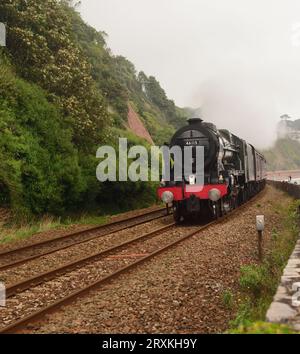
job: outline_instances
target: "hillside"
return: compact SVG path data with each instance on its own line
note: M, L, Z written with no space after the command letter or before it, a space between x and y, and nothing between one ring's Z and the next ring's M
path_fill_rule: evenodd
M2 0L0 4L0 21L7 26L7 47L0 50L0 205L10 206L16 214L26 215L50 213L60 215L66 212L91 209L96 210L119 209L145 205L154 201L153 185L143 183L97 183L95 173L98 162L95 157L97 148L105 143L116 145L118 137L127 137L131 144L141 144L148 146L152 141L158 145L168 140L177 127L183 125L186 119L185 111L177 107L167 96L155 77L136 72L134 65L124 57L113 55L107 46L105 32L98 32L84 22L69 1L43 0Z
M72 23L72 31L76 38L76 42L89 61L92 69L91 73L99 89L106 98L113 121L113 126L119 128L123 128L127 126L128 116L128 102L130 106L139 117L155 143L159 145L169 138L176 128L184 124L186 120L186 115L185 110L176 107L173 101L168 98L165 92L154 76L148 76L143 72L137 72L133 64L124 57L112 55L106 44L105 40L106 34L100 33L82 21L80 15L71 8L66 8L69 12Z
M287 170L300 169L300 143L294 140L287 138L282 139L278 139L275 144L272 148L263 152L267 160L268 164L268 170L272 171L281 170Z
M285 115L286 116L282 116L282 120L278 123L277 128L277 140L271 148L264 152L268 162L268 170L272 171L281 170L287 170L300 169L300 120L291 120L289 116Z

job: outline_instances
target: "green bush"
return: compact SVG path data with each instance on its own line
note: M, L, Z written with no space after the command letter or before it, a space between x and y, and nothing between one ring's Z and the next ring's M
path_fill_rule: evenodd
M95 170L97 166L96 149L103 144L117 145L117 137L127 137L130 145L141 144L149 148L149 144L126 130L128 103L132 105L152 134L155 142L160 144L169 140L174 131L174 127L183 123L185 113L169 100L156 78L138 75L133 64L122 56L114 56L106 46L105 33L97 31L84 22L68 0L57 1L53 0L22 1L16 0L2 0L0 6L0 21L7 25L7 47L0 49L0 205L8 205L19 215L38 215L48 213L60 215L85 211L113 212L138 207L146 206L156 200L155 183L139 182L103 183L97 182Z
M85 186L80 170L77 152L72 143L72 131L65 127L55 106L48 102L42 90L37 87L17 78L7 67L1 66L0 70L3 81L0 87L0 155L1 166L0 175L0 184L6 195L4 199L16 209L20 208L36 214L49 213L62 213L68 205L70 206L77 202Z
M264 266L256 265L248 265L241 267L240 285L243 290L245 290L250 291L253 295L254 297L258 297L264 289L265 285L266 285L265 282L267 271Z

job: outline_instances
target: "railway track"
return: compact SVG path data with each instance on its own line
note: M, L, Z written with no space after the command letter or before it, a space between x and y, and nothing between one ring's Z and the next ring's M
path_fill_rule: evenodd
M94 227L84 230L64 235L54 238L7 250L0 252L0 271L2 271L28 262L43 256L51 254L61 250L109 235L109 234L119 232L148 222L154 220L166 217L165 208L160 208L142 214L125 219Z
M45 281L48 281L60 275L64 274L84 265L85 264L96 260L111 253L119 251L125 247L137 242L158 234L172 229L175 225L174 221L173 223L159 228L130 240L121 243L116 246L110 247L104 250L81 258L50 270L38 275L29 278L11 285L7 286L6 291L6 297L9 298L17 294L18 292L27 290L31 287L36 286L40 284Z
M111 281L120 275L142 264L148 260L164 252L191 237L200 234L208 228L216 224L225 222L232 215L242 211L249 203L254 202L258 195L249 202L225 216L219 219L202 226L178 227L173 223L144 234L98 253L91 255L57 268L50 271L8 286L7 291L8 298L13 299L20 311L13 307L9 316L9 311L3 319L5 327L0 328L0 333L13 333L61 307L66 305L89 292L98 288ZM59 287L59 296L53 295Z

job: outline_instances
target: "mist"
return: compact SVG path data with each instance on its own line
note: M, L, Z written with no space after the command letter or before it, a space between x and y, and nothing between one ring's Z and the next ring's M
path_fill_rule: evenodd
M260 148L265 148L271 145L276 137L276 127L281 115L286 113L295 119L300 118L300 101L298 92L300 79L300 3L296 0L259 1L255 0L186 0L99 0L83 0L79 9L85 21L97 29L108 33L108 44L114 54L123 55L133 62L138 70L142 70L148 75L154 75L158 79L168 95L178 106L200 107L202 118L207 121L213 122L220 128L227 128Z

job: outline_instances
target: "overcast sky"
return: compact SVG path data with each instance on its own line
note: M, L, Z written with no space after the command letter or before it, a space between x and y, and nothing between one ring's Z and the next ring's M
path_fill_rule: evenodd
M154 75L158 79L168 95L179 106L201 107L204 120L214 122L219 128L226 127L260 147L270 145L275 136L275 126L281 114L288 113L294 118L300 118L300 0L133 0L82 0L80 10L85 21L97 29L108 33L108 44L114 54L123 55L133 62L138 70L142 70L148 75Z

